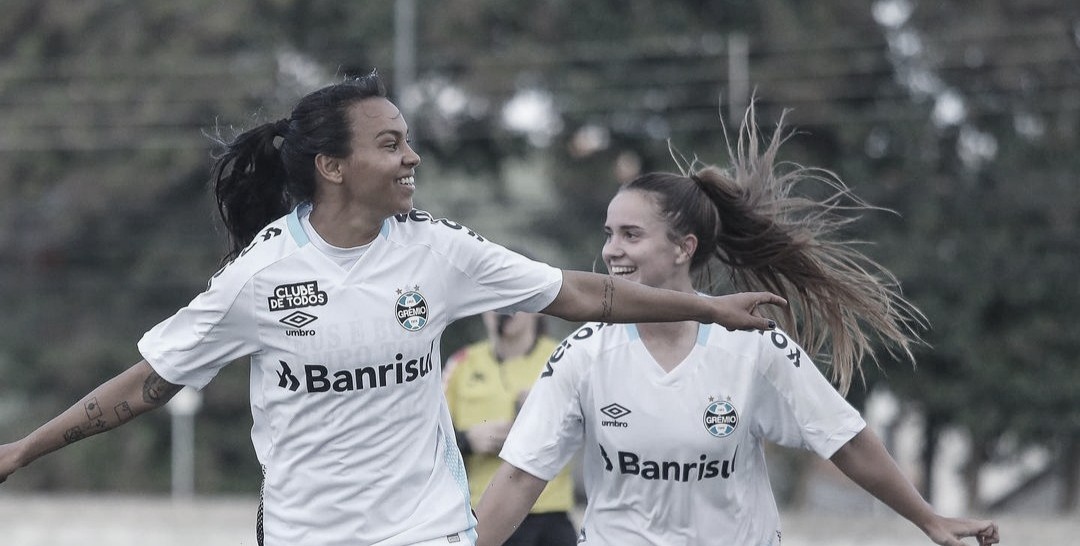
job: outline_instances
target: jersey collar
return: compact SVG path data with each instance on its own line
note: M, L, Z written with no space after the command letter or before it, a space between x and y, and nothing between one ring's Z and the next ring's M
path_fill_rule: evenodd
M288 231L298 246L302 247L310 243L310 239L303 229L300 222L300 215L309 214L311 209L310 201L298 204L287 216L286 220ZM390 227L389 217L383 221L380 231L380 236L384 238L388 238Z

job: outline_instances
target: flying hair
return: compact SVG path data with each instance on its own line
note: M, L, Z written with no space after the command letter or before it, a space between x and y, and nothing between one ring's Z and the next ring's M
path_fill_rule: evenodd
M684 204L702 200L684 198L669 186L637 179L623 188L655 192L673 235L696 234L700 243L691 264L699 289L716 290L711 273L717 261L730 273L730 286L738 290L773 292L789 300L788 308L766 311L818 361L830 365L831 378L840 392L846 394L856 374L865 382L862 362L868 357L880 366L874 347L882 344L891 356L915 362L911 348L924 343L917 330L929 328L924 313L903 297L899 282L892 273L857 248L869 242L844 238L842 231L868 211L893 211L868 204L854 193L833 171L777 160L778 148L794 134L784 128L785 109L771 137L763 138L755 121L754 101L746 110L734 145L723 130L731 167L724 169L683 155L668 141L669 151L681 174L706 195L716 209L702 214ZM803 185L813 185L821 197L795 191Z

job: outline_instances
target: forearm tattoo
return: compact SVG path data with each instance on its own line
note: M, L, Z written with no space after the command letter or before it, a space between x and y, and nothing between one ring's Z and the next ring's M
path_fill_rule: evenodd
M143 398L144 402L157 406L163 405L167 402L178 392L182 389L182 386L173 384L160 377L155 371L151 371L150 375L146 379L143 386Z
M86 434L83 430L81 426L76 426L71 428L64 432L64 438L66 443L70 444L80 440L86 437Z
M110 429L109 424L103 417L103 412L96 397L92 397L84 404L83 409L88 419L87 422L81 425L72 427L66 430L63 435L65 442L69 444L80 440L86 437Z
M128 402L124 401L115 406L114 410L117 416L119 422L122 423L127 421L134 417L134 414Z
M601 302L602 308L602 313L601 318L605 320L610 318L613 314L614 296L615 288L613 280L609 278L603 280L603 293Z

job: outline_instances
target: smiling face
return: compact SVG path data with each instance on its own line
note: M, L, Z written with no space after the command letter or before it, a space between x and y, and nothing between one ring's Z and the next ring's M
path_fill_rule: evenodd
M692 291L692 282L689 273L689 255L696 246L696 238L691 235L679 238L679 243L672 240L667 223L661 213L659 205L651 194L643 191L630 190L619 192L609 203L604 230L607 238L601 254L609 274L651 286L686 291Z
M380 217L387 217L393 214L406 213L412 209L415 189L414 170L420 162L420 158L411 147L407 139L408 127L401 113L393 103L381 96L360 101L350 108L352 133L350 155L340 160L340 171L342 187L348 200L370 210Z

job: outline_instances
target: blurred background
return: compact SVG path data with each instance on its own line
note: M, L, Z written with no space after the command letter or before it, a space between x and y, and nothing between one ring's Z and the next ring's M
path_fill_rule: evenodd
M1 0L0 53L0 442L22 437L140 358L134 343L145 331L189 301L217 269L226 246L206 180L214 144L258 123L285 117L298 97L331 82L377 69L405 114L419 154L417 206L468 225L487 237L565 268L592 269L600 250L605 206L619 184L642 170L676 170L668 146L709 163L727 164L727 140L753 98L761 127L772 128L786 110L786 123L798 130L782 150L783 159L834 171L870 203L896 211L867 214L847 233L899 278L906 296L925 312L931 325L915 366L883 356L850 395L927 498L947 514L991 515L1033 534L1058 529L1072 541L1080 530L1080 280L1080 6L1072 0L667 0L459 0L329 1ZM0 532L22 529L15 544L61 544L59 527L72 526L82 541L124 514L137 524L156 517L139 511L159 503L165 521L183 521L184 510L236 511L237 539L222 530L223 544L249 543L260 476L250 441L246 365L230 365L209 387L122 428L45 457L0 486ZM777 497L793 522L810 521L784 544L837 544L854 519L822 529L820 515L841 511L886 519L888 512L811 455L777 450L771 464ZM443 355L483 335L478 319L454 324L443 341ZM902 523L901 543L879 527L851 544L925 544L918 530ZM1002 525L1008 543L1047 543L1055 537L1015 535ZM189 525L210 525L194 511ZM100 537L123 541L123 530Z

